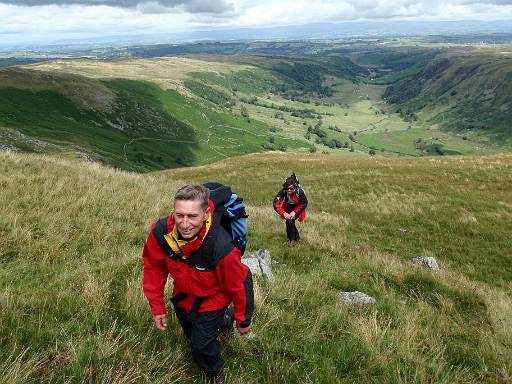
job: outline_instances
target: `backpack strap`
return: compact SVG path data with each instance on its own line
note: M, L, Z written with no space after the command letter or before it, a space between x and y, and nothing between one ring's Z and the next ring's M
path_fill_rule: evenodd
M191 254L189 260L189 265L192 267L198 266L207 268L209 270L213 271L216 267L219 261L225 256L230 253L234 246L231 236L224 228L221 224L221 221L224 216L221 212L216 211L212 216L212 222L210 229L201 246L199 249Z
M176 255L167 242L164 237L168 232L168 222L169 216L167 216L158 220L153 228L152 233L157 243L164 251L168 257L176 260L180 258L178 255Z
M213 255L217 236L220 226L221 215L216 214L212 214L212 222L209 230L200 248L196 251L191 253L188 262L190 267L195 267L197 266L206 268L209 270L214 270L216 266Z
M194 301L192 305L191 309L188 315L188 321L193 322L197 319L197 315L200 307L203 302L204 302L205 298L203 298L197 297ZM171 298L171 301L173 305L177 305L177 303L185 299L188 295L187 293L179 293Z
M170 301L175 305L179 302L185 299L188 294L181 292L183 293L179 293L171 297Z
M203 298L197 297L194 301L192 305L191 309L188 315L188 320L191 322L195 322L196 318L197 320L197 315L199 311L199 309L202 303L204 302L205 298Z

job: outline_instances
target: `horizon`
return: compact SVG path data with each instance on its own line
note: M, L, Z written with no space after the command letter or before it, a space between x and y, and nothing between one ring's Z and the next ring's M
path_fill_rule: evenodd
M45 45L58 44L64 41L100 41L104 39L124 40L135 37L139 40L153 36L161 36L168 42L206 39L208 32L216 35L213 39L240 39L237 31L253 31L257 39L329 37L329 31L316 31L310 26L331 26L342 31L333 31L332 35L350 34L349 26L356 26L354 33L365 34L357 29L358 24L381 26L384 31L372 30L371 33L386 33L385 24L451 24L453 28L447 33L458 33L463 25L473 26L479 32L512 32L512 2L499 0L453 0L443 3L432 1L412 2L405 0L396 2L368 0L363 3L352 0L340 1L327 0L305 1L264 1L254 4L246 0L196 0L192 1L174 0L70 0L0 0L0 47L17 47L27 45ZM307 27L300 37L298 32L302 27ZM277 29L282 31L276 36L272 31ZM412 35L423 32L411 30Z
M411 20L357 20L338 22L314 23L280 26L254 27L231 27L207 29L203 28L197 30L162 33L132 34L118 34L97 36L79 37L64 36L55 40L34 40L14 43L0 42L0 51L22 50L62 48L68 46L83 46L84 50L94 47L126 47L140 45L174 44L178 45L205 42L222 42L281 41L327 39L396 38L440 36L503 35L512 34L512 19L487 21L481 20L439 21Z

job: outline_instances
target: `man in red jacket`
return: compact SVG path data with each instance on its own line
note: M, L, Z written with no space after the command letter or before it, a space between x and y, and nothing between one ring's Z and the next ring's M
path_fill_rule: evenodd
M220 213L216 212L215 198L210 199L210 190L202 185L188 185L176 191L174 209L169 216L154 223L145 243L143 251L144 273L143 286L144 292L150 304L155 327L162 331L167 330L166 308L164 301L164 289L169 274L173 280L173 289L171 301L180 324L191 345L193 358L206 375L209 383L224 383L224 362L220 353L219 332L224 329L231 329L234 317L238 331L242 334L247 334L252 329L253 299L252 275L248 267L241 263L241 252L233 243L230 235L220 224ZM228 306L234 303L234 309Z

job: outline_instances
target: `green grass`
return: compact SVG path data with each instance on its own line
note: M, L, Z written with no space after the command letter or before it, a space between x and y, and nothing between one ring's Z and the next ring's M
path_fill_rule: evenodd
M274 260L274 283L256 278L255 339L236 336L223 346L230 383L434 382L439 383L507 383L512 376L512 301L510 294L512 276L509 234L512 230L512 159L510 155L410 158L345 158L325 155L257 154L195 168L183 168L146 174L125 173L87 162L37 155L17 154L0 151L0 342L0 383L110 382L115 383L202 383L199 373L191 362L187 344L174 317L170 316L170 332L160 333L153 329L148 306L141 292L141 249L151 222L170 211L173 192L185 183L217 180L231 185L247 202L249 217L249 251L268 247ZM270 207L281 182L292 170L298 174L310 200L307 220L299 226L302 241L294 248L286 246L284 225ZM351 307L337 302L335 294L341 290L359 290L376 297L377 305ZM413 264L411 258L418 255L435 256L442 268L436 274Z
M384 127L384 133L381 128L377 130L360 133L356 136L358 142L368 147L372 147L378 150L391 151L396 153L400 153L417 156L423 154L427 154L426 149L420 145L425 144L427 147L432 144L439 145L446 154L477 154L491 151L490 146L486 143L482 143L475 140L468 140L428 127L415 126L405 130L391 131ZM421 139L421 143L417 142Z
M221 90L216 89L201 82L193 80L185 80L184 85L188 88L194 93L198 96L208 100L213 103L223 107L232 107L235 103L234 99L227 93Z

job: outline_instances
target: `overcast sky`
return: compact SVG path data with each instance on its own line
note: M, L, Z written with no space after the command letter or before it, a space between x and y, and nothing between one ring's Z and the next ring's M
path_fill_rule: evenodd
M188 0L0 0L0 43L19 43L36 41L69 39L119 35L136 35L152 33L167 33L224 27L258 27L284 25L293 25L318 22L339 22L347 20L392 20L403 19L436 20L512 20L512 0L425 0L421 1L397 0Z

